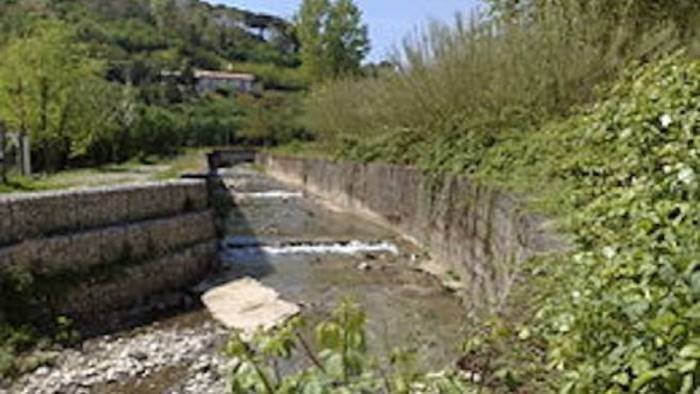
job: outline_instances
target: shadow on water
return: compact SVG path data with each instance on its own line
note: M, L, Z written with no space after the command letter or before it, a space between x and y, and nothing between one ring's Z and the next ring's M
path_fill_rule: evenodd
M217 230L220 241L219 250L220 267L217 273L211 277L208 282L212 285L216 285L247 277L259 279L275 272L275 268L267 259L261 247L265 243L258 236L256 229L249 222L248 217L234 197L235 190L225 182L224 178L218 174L210 176L210 183L211 201L216 212ZM250 254L254 259L253 264L249 265L248 269L231 269L236 259L235 253L244 251Z

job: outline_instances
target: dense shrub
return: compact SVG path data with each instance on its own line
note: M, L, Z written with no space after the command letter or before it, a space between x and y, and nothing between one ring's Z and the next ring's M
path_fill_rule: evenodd
M565 256L533 261L523 270L527 283L521 283L498 325L475 330L467 351L491 365L489 381L500 382L505 390L524 386L524 392L624 393L691 393L700 388L700 333L698 276L700 198L698 185L700 126L700 62L674 50L698 39L693 27L700 2L671 2L658 9L655 2L570 1L502 2L521 5L519 11L460 21L455 29L433 24L426 33L404 47L396 70L382 70L377 77L337 81L315 89L307 105L310 123L339 157L415 164L432 171L470 173L475 179L529 195L531 206L557 218L573 239L574 251Z
M335 81L315 89L307 105L309 125L332 145L339 146L354 141L369 147L380 144L385 135L394 133L415 134L411 139L431 139L440 134L450 134L453 128L470 133L497 133L505 129L517 128L521 130L570 113L571 108L595 99L595 87L602 82L613 80L630 60L638 58L653 59L656 54L680 45L686 32L671 17L653 19L641 29L637 26L636 12L622 6L606 7L603 0L589 2L567 1L521 2L528 11L496 15L475 14L470 17L458 17L454 27L436 23L431 24L420 34L407 40L395 59L396 69L387 68L377 77Z
M175 153L182 144L184 124L183 119L176 113L160 107L149 106L143 108L141 115L138 121L134 126L132 132L132 140L140 155L144 156L153 155L167 155Z
M242 110L237 102L239 99L233 95L227 96L211 95L211 96L185 106L180 106L187 119L184 133L186 146L217 146L229 144L235 141L236 137L239 133L242 114Z
M113 43L130 52L149 51L166 48L168 44L157 31L153 26L148 24L141 20L133 18L117 22L113 22L110 26L111 30L110 32Z
M308 83L301 69L297 68L292 68L280 67L273 64L249 63L234 63L233 69L240 72L250 73L256 76L264 89L277 90L287 90L292 91L305 89Z
M240 136L247 144L271 146L298 141L305 141L313 138L300 123L301 111L301 103L300 96L296 94L269 91L260 96L239 96L238 101L245 116L242 119Z
M569 389L578 392L626 392L671 393L692 392L700 386L700 315L699 246L700 190L697 175L700 171L700 158L697 151L700 140L700 62L672 58L634 72L612 90L611 96L585 115L565 124L573 130L563 134L573 136L570 156L560 162L554 173L574 185L571 204L575 209L572 225L579 247L562 278L567 293L548 301L540 312L543 324L539 326L550 345L551 364L565 370Z
M491 365L502 367L526 385L541 382L537 389L581 393L690 393L699 388L700 333L698 276L700 197L698 145L700 141L700 62L679 54L631 71L605 95L605 99L575 116L526 133L513 132L470 150L456 140L424 146L434 170L469 169L475 178L528 194L541 210L560 219L562 229L572 235L573 251L567 255L529 262L527 279L510 299L512 313L503 315L511 331L496 330L474 350L485 357L498 353L502 357Z

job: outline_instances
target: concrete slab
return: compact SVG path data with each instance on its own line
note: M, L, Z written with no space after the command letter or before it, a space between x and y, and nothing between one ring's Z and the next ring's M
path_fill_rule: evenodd
M264 286L259 282L251 278L244 278L207 291L202 297L202 301L214 318L229 328L241 330L244 335L251 335L260 329L266 330L276 327L300 313L300 306L280 299L278 293L274 290Z

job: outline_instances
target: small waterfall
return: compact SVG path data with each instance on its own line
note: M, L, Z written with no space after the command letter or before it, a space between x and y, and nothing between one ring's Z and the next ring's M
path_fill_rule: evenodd
M225 257L233 257L243 255L268 255L272 256L302 254L310 255L314 254L319 255L353 255L363 253L389 253L395 255L399 255L399 248L394 244L386 241L374 242L370 242L354 240L345 242L287 242L274 245L257 240L253 237L232 237L224 241Z

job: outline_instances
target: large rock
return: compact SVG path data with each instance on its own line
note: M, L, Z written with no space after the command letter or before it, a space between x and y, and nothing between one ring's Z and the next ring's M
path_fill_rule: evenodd
M227 327L233 329L241 330L244 335L250 335L261 329L265 330L273 328L300 313L300 306L280 299L278 293L274 290L264 286L259 282L251 278L245 278L213 289L205 293L202 298L203 302L215 319L219 321Z

